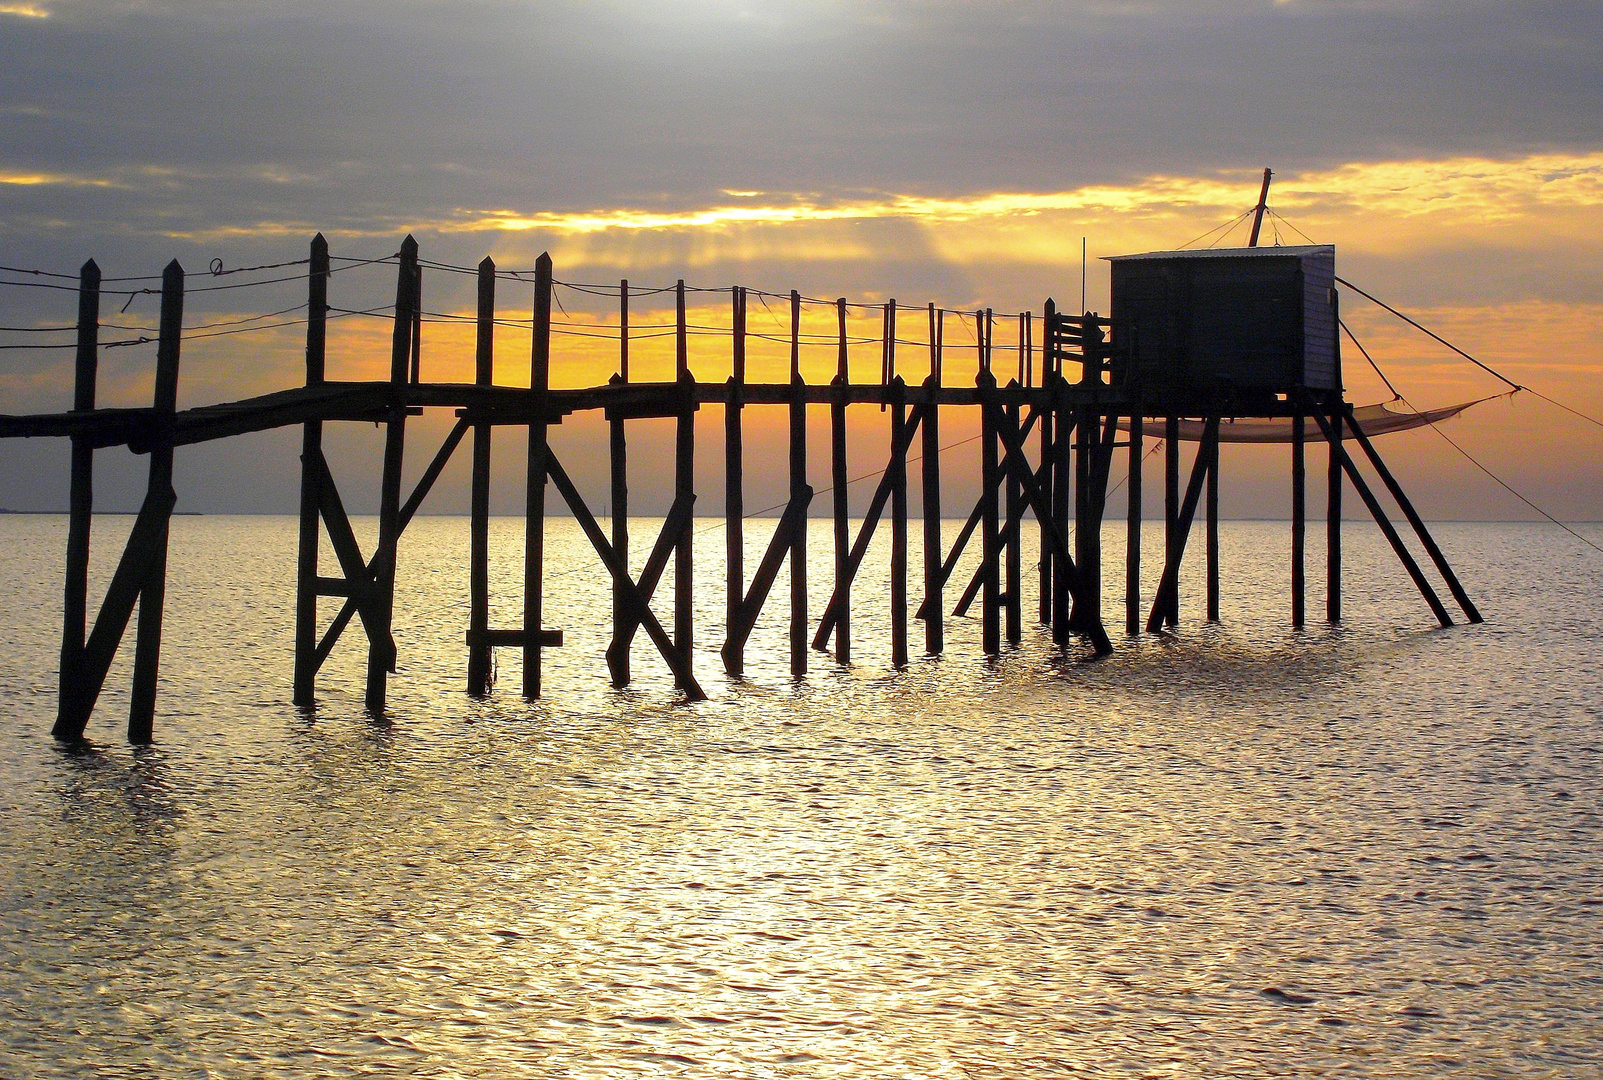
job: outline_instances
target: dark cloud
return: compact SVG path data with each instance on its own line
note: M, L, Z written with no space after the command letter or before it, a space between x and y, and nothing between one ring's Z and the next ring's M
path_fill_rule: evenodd
M0 17L0 175L37 174L53 182L0 185L0 262L68 270L93 254L110 273L149 270L175 254L195 271L215 254L231 265L298 255L314 228L344 235L342 250L383 255L413 223L445 221L460 208L574 212L619 207L676 210L726 201L725 188L841 200L867 191L950 196L992 191L1046 191L1272 164L1287 173L1353 162L1469 155L1494 158L1603 147L1603 5L1477 0L1102 2L682 2L90 4L38 0L51 18ZM809 270L834 294L917 288L944 297L983 290L1030 298L1057 286L1031 279L1031 263L951 262L905 221L857 225L854 238L884 257L821 256ZM1557 285L1541 254L1445 265L1434 290L1493 301L1496 290L1591 299L1592 287ZM490 245L529 257L548 239L537 232L499 238L480 232L430 241L447 258L474 260ZM13 387L31 387L62 354L0 353L0 372ZM248 462L230 450L203 481L218 493L250 491ZM37 315L17 290L0 289L0 313L13 322ZM1383 284L1419 276L1416 262L1371 260ZM1596 248L1578 239L1572 266L1596 267ZM55 467L26 471L59 488ZM149 318L154 302L143 297L131 312ZM430 278L431 301L453 285ZM726 259L708 274L740 270ZM44 460L31 448L12 461Z
M1190 171L1270 158L1288 168L1409 153L1518 153L1533 147L1597 144L1603 15L1596 5L1474 3L1346 4L1295 1L1287 4L778 4L766 19L729 3L630 6L613 4L350 5L99 14L66 7L56 19L0 18L6 166L93 173L137 164L178 170L177 186L230 215L292 206L301 214L429 213L461 201L566 209L610 204L693 203L724 186L794 191L857 187L947 193L1001 187L1035 191L1156 171ZM239 175L256 167L303 180L266 186Z

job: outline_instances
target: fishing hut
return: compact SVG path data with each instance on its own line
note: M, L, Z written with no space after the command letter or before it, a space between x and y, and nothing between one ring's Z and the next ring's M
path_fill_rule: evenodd
M72 445L57 738L80 740L137 606L129 740L152 739L160 653L175 450L198 443L293 425L302 429L293 701L310 706L318 670L354 622L366 640L368 709L381 712L398 650L392 632L398 545L430 490L463 442L472 444L469 599L463 642L468 694L490 693L492 647L521 650L523 694L542 695L542 651L563 646L563 633L543 622L546 517L557 499L578 522L610 580L612 639L604 657L616 686L630 682L630 642L644 632L688 700L705 696L693 664L694 430L703 405L724 410L725 611L720 656L729 675L744 672L746 642L780 574L788 565L790 674L803 677L815 652L851 660L851 590L877 528L889 518L891 665L910 662L909 464L918 453L923 560L918 608L925 654L944 651L948 588L962 552L977 541L980 562L952 610L961 616L978 600L986 655L1020 643L1025 627L1023 530L1040 533L1034 618L1062 646L1080 640L1097 656L1114 649L1104 621L1101 534L1117 454L1126 451L1125 632L1163 632L1179 623L1179 574L1199 505L1204 512L1208 620L1218 620L1219 445L1223 441L1287 441L1293 500L1290 621L1304 623L1305 444L1311 438L1327 444L1327 619L1341 619L1341 511L1344 482L1358 493L1443 627L1451 615L1353 459L1354 446L1393 499L1457 603L1471 622L1481 618L1342 392L1333 247L1154 252L1112 259L1112 313L1062 312L1048 299L1038 316L876 303L880 378L854 381L848 371L847 303L728 287L728 367L716 372L690 368L685 282L674 285L675 378L651 383L630 377L630 284L616 286L618 366L608 379L575 388L551 383L554 268L546 255L527 273L423 262L411 236L383 263L395 266L388 379L344 382L326 377L331 253L320 235L305 260L305 381L298 387L222 404L176 409L187 277L176 260L162 274L153 402L147 409L96 407L102 280L91 260L71 286L77 301L74 408L63 413L0 417L0 437L67 437ZM527 431L523 599L519 626L489 625L489 459L496 432L509 427ZM94 451L119 444L149 457L148 490L97 615L87 617ZM788 500L753 574L745 577L743 410L760 404L788 409ZM476 279L474 381L428 382L421 367L424 267ZM671 505L637 577L629 569L628 422L665 417L676 423ZM374 423L385 429L376 547L361 550L322 443L325 424ZM808 410L829 411L834 567L831 596L821 612L809 611L805 527L816 493L806 451ZM581 412L603 414L609 428L611 530L603 528L549 439L551 427ZM976 417L980 495L949 542L942 494L942 422L956 410ZM847 411L872 406L886 415L890 451L865 514L854 522L847 505ZM528 386L495 383L497 291L533 285ZM747 379L748 300L789 305L789 379L769 383ZM1164 445L1165 538L1156 588L1143 591L1142 466L1151 439ZM801 362L803 305L832 307L838 329L836 376L826 384L805 381ZM410 493L401 486L409 420L426 409L452 409L457 420ZM945 331L950 317L968 318L976 334L973 368L952 369ZM994 365L996 324L1015 321L1016 372ZM671 617L659 620L657 590L672 559ZM1181 442L1198 446L1183 486ZM319 563L325 532L337 565Z

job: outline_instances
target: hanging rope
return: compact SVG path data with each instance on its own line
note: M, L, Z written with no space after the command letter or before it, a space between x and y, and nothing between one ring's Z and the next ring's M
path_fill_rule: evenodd
M1402 400L1402 396L1393 385L1364 347L1358 340L1344 321L1338 319L1340 328L1347 336L1387 387L1392 392L1394 401Z
M1603 554L1603 547L1595 543L1515 489L1453 439L1433 420L1427 420L1428 426L1440 436L1461 455L1479 470L1512 495L1541 516L1587 546ZM1393 391L1404 404L1417 413L1421 412L1407 398L1396 391L1393 387ZM1368 359L1369 355L1350 330L1343 325L1349 336ZM1371 358L1371 363L1389 388L1391 383ZM1518 392L1520 388L1516 387L1508 396Z
M1536 397L1596 426L1603 428L1603 421L1554 399L1536 390L1516 383L1462 349L1438 335L1410 317L1342 278L1338 276L1334 280L1376 304L1500 380L1516 391L1526 391Z

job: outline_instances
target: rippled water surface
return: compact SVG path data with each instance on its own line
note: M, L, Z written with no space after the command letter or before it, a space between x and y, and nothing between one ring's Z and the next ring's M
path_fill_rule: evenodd
M499 687L486 703L463 696L467 522L418 518L405 539L396 620L402 663L383 719L361 713L362 651L355 628L324 670L316 711L299 713L288 702L295 523L278 517L175 520L156 747L124 746L129 649L125 647L91 726L95 750L69 755L51 741L65 518L0 518L0 699L9 721L0 748L0 1076L217 1076L399 1074L439 1076L722 1076L1391 1075L1594 1076L1603 1057L1603 842L1598 605L1603 559L1537 525L1445 525L1438 532L1489 621L1441 632L1370 525L1348 527L1347 625L1287 628L1284 523L1226 522L1224 625L1201 625L1198 582L1188 578L1179 636L1127 642L1107 661L1057 657L1036 627L994 666L979 657L977 619L952 622L947 657L890 672L882 547L856 590L853 667L816 653L808 679L788 679L783 576L748 653L749 682L721 676L722 534L698 536L698 670L713 700L683 706L642 634L631 689L613 692L605 678L606 584L572 522L553 520L547 621L568 636L549 656L545 700L521 701L517 655L501 653ZM522 524L495 522L496 625L517 625ZM93 590L103 590L129 519L97 520ZM831 556L827 522L813 523L814 613L822 608ZM1110 529L1108 611L1116 618L1123 555ZM753 567L772 522L754 522L746 549ZM1315 543L1309 579L1324 580Z

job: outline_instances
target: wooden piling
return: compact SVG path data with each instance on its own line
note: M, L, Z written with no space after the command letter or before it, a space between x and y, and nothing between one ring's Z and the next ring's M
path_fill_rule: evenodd
M942 566L943 583L949 579L973 534L979 529L985 510L985 500L981 498L976 500L974 507L959 533ZM975 599L980 596L985 574L983 561L974 571L952 612L955 617L965 617ZM999 406L998 434L1004 448L1017 439L1026 440L1042 414L1034 409L1021 428L1015 433L999 420L1004 414ZM1005 519L1002 526L1002 546L1006 548L1006 539L1011 531L1011 527ZM1005 464L1000 468L1004 478L1018 480ZM1023 505L1029 505L1026 498ZM1005 449L1002 456L1005 460Z
M386 434L381 479L378 536L372 585L376 597L372 625L363 620L370 635L365 702L370 714L382 713L386 699L388 673L394 669L395 657L390 645L393 616L393 596L398 537L406 412L405 388L408 383L416 329L417 243L410 235L403 242L400 253L392 339L391 397L386 420Z
M1206 441L1203 448L1209 458L1206 498L1206 622L1217 624L1220 620L1219 538L1219 441L1216 435ZM1217 432L1219 422L1218 418L1212 418L1212 430Z
M522 688L524 697L532 699L540 697L542 677L543 577L544 551L545 493L548 468L548 427L543 410L529 423L526 478L526 508L524 566L524 598L522 620L524 658ZM544 405L545 392L549 389L552 276L552 262L548 253L542 253L537 261L533 306L533 338L531 346L530 384L539 407Z
M619 412L609 418L610 498L611 543L615 557L626 568L629 564L628 483L628 463L625 419ZM619 289L620 336L619 341L619 367L614 379L614 385L626 385L629 381L629 287L627 279L621 279ZM630 629L629 605L624 585L616 580L612 583L613 641L622 641ZM608 653L610 677L613 685L619 687L627 685L631 678L630 650L626 646Z
M739 619L744 596L743 497L743 432L742 427L743 393L746 376L746 289L737 286L732 289L732 374L728 384L725 418L726 440L725 464L726 570L726 640L732 647L724 655L726 673L737 676L743 673L744 657L744 641L734 642L733 630Z
M928 307L930 355L929 373L923 384L930 392L931 400L923 424L921 470L923 527L924 597L922 610L925 627L925 649L927 655L939 655L944 649L944 626L942 560L939 421L939 406L934 400L941 383L941 358L944 311L938 313L932 302Z
M1327 621L1333 624L1341 622L1341 565L1342 465L1342 426L1335 410L1331 409L1329 419L1335 422L1329 424L1327 475Z
M893 453L890 467L892 531L891 570L891 616L892 666L900 670L908 665L908 579L907 526L908 512L906 451L900 454ZM883 335L885 354L885 371L890 387L891 435L892 447L905 446L907 442L906 389L905 381L896 371L896 302L893 297L885 306Z
M1186 543L1200 503L1207 520L1207 619L1220 620L1220 415L1292 415L1292 623L1306 620L1306 421L1311 415L1328 441L1327 617L1341 619L1341 486L1350 482L1443 627L1453 620L1343 441L1357 440L1471 622L1481 618L1413 506L1338 391L1295 394L1281 406L1221 386L1186 404L1175 387L1149 388L1109 367L1100 321L1089 314L1063 319L1048 300L1040 389L1035 389L1033 320L1019 315L1017 376L1000 389L994 365L994 313L975 311L977 370L974 389L943 388L944 313L930 303L930 373L911 394L896 369L897 304L884 304L879 384L850 382L847 302L836 300L838 364L829 386L807 386L800 366L802 297L792 291L789 383L746 382L747 293L733 288L732 372L726 387L698 387L689 367L686 284L676 285L676 378L672 384L630 384L629 282L620 282L619 366L608 385L553 391L550 382L553 281L549 255L537 264L529 391L494 387L495 264L480 262L474 386L421 382L421 280L415 239L407 236L398 261L390 378L386 384L325 381L329 254L319 235L309 257L305 387L178 413L175 409L185 280L176 260L164 272L154 406L147 410L96 410L100 272L91 260L80 274L74 409L57 415L0 416L0 437L67 436L73 444L56 736L80 739L136 605L140 610L128 731L134 743L151 740L159 668L174 447L283 426L303 426L293 698L301 706L313 703L316 672L353 618L360 617L369 642L367 708L381 714L396 656L392 629L398 541L466 434L474 434L469 582L468 690L488 692L494 645L524 648L524 693L541 694L541 649L562 644L562 632L542 627L545 484L554 483L610 574L614 638L606 659L617 683L629 679L628 649L635 630L644 630L691 701L703 696L693 674L692 565L695 412L705 403L725 409L726 614L725 667L739 675L746 643L785 561L791 562L791 657L796 678L834 633L839 662L851 662L851 589L889 506L892 666L907 664L907 457L923 423L926 648L934 655L944 647L942 593L972 534L980 532L981 557L957 610L983 597L981 645L989 658L1022 640L1022 519L1033 511L1041 528L1040 611L1059 643L1082 631L1101 656L1112 649L1100 615L1101 533L1119 421L1129 415L1126 586L1126 628L1140 629L1142 478L1148 410L1165 414L1165 564L1145 627L1153 632L1178 623L1178 587ZM491 437L496 424L530 427L522 629L489 628L488 526ZM791 497L748 587L744 579L742 409L750 402L789 407ZM92 625L87 598L94 448L116 445L151 454L149 489ZM627 419L676 417L674 502L637 580L628 571ZM333 419L386 424L377 545L364 557L322 448L322 425ZM835 589L809 642L806 544L811 488L807 483L807 407L830 406ZM942 405L980 406L980 496L950 551L942 555L939 412ZM606 537L548 441L550 424L599 409L610 426L612 530ZM847 417L852 404L877 404L891 415L891 453L853 540L850 534ZM455 407L458 420L404 503L401 488L405 419L427 407ZM1180 415L1194 405L1209 416L1180 499ZM674 559L674 636L657 621L650 601ZM319 574L320 523L326 529L341 576ZM321 596L343 597L339 614L316 640ZM1083 347L1084 375L1072 387L1063 377L1063 359ZM1039 465L1030 463L1030 430L1042 425Z
M1179 433L1179 416L1171 415L1166 418L1165 435L1165 565L1176 564L1178 547L1183 542L1179 529L1180 494L1179 489L1180 456ZM1161 624L1171 626L1178 625L1178 590L1173 596L1163 595L1164 605L1161 614Z
M87 625L88 576L93 510L93 444L84 436L72 438L68 530L66 550L62 642L60 654L58 713L52 734L58 739L74 742L82 738L84 725L78 721L75 703L83 690L83 655ZM98 360L99 298L101 272L92 258L81 266L79 281L73 411L88 412L95 408Z
M1094 552L1099 536L1094 524L1092 470L1094 441L1099 431L1098 413L1082 407L1074 441L1074 555L1077 566L1100 610L1100 572ZM1082 630L1091 616L1080 603L1072 605L1069 625L1071 630ZM1083 381L1094 371L1094 363L1087 344L1087 356Z
M676 421L676 498L694 499L694 432L695 406L690 392L694 382L688 362L685 283L681 278L676 285L676 380L685 397L684 405ZM691 671L693 664L693 551L694 516L687 518L680 532L675 552L674 644L679 651L684 671ZM681 676L678 681L681 689L690 690Z
M1292 626L1301 629L1305 624L1306 459L1305 446L1305 418L1300 408L1293 416L1291 457L1292 479L1291 598Z
M1445 607L1390 521L1376 497L1342 446L1337 425L1342 422L1340 416L1329 422L1320 417L1321 424L1341 467L1390 545L1443 628L1454 624Z
M318 483L322 474L316 460L321 456L322 420L310 420L303 425L303 439L299 518L297 574L297 595L292 702L300 708L310 707L315 699L318 594L317 583L321 537ZM325 377L327 294L330 266L327 241L320 233L311 242L308 276L307 332L305 354L306 386L322 385Z
M1060 404L1056 411L1055 429L1056 435L1052 450L1053 456L1051 503L1052 518L1056 532L1067 541L1071 533L1070 505L1074 490L1074 442L1078 426L1086 422L1085 416L1071 411L1066 405ZM1053 585L1054 589L1053 620L1053 641L1060 646L1068 644L1072 636L1073 591L1067 550L1054 555ZM1067 397L1068 386L1064 378L1057 379L1057 396L1061 402Z
M1058 579L1061 567L1050 543L1060 496L1057 477L1058 439L1063 436L1066 416L1061 407L1060 386L1063 380L1057 330L1057 314L1055 300L1048 298L1043 307L1041 361L1041 385L1051 393L1051 404L1041 412L1040 458L1044 477L1042 491L1049 513L1047 517L1037 519L1040 531L1041 571L1040 622L1052 628L1055 642L1067 639L1058 637L1059 633L1066 634L1066 627L1058 629L1058 602L1067 603L1067 585Z
M790 404L790 500L793 505L802 501L810 501L811 491L806 479L806 411L805 388L800 365L800 332L801 302L799 292L791 290L790 381L793 395ZM808 659L808 610L806 554L807 522L804 515L793 535L790 556L790 638L791 668L793 679L806 675Z
M629 575L629 570L617 558L594 516L580 496L557 456L547 447L546 466L551 480L569 506L575 518L614 581L621 582L630 601L633 615L674 673L676 684L682 687L689 701L705 700L706 695L696 680L680 648L669 639L650 608L648 600ZM689 520L691 499L677 501L670 513L670 521ZM558 637L560 632L542 632L540 637Z
M489 513L492 424L480 420L473 425L473 449L470 488L470 597L468 661L468 694L482 697L490 691L491 647L488 639L489 619ZM477 287L475 385L492 386L494 379L494 339L496 266L487 255L477 267Z
M1038 624L1047 625L1051 622L1053 587L1053 563L1049 538L1049 520L1038 520L1039 535L1038 552ZM1050 461L1054 429L1054 412L1048 408L1042 412L1039 422L1040 428L1039 460L1043 463ZM1030 362L1033 352L1033 320L1030 312L1024 312L1023 318L1026 359L1027 385ZM1040 361L1040 386L1052 387L1054 378L1050 352L1043 349ZM1051 471L1047 470L1045 496L1049 506L1051 502Z
M1460 607L1471 623L1480 623L1484 621L1412 503L1349 410L1344 407L1342 414L1348 428L1402 511Z
M163 276L153 406L158 432L150 454L148 491L151 498L172 493L173 455L170 424L176 408L184 298L184 271L176 258L164 269ZM135 745L152 742L164 606L170 508L161 520L153 553L140 593L127 740Z
M982 517L982 650L989 658L1000 654L1000 545L998 488L1002 479L999 471L998 408L995 398L995 379L990 369L988 353L984 346L983 312L976 312L976 318L980 331L980 368L976 377L981 411Z
M1195 458L1183 501L1174 518L1173 542L1170 546L1146 628L1149 633L1161 632L1167 615L1178 611L1178 582L1185 549L1199 500L1202 496L1204 482L1212 469L1213 457L1207 448L1218 438L1218 418L1206 418L1202 440Z
M923 418L925 406L919 405L907 423L903 425L891 448L890 459L882 473L862 520L856 540L852 544L841 572L841 579L827 604L812 642L813 649L825 649L845 610L850 586L859 570L875 531L895 486L895 474L899 463L904 463L912 437Z
M1130 418L1129 450L1127 479L1126 566L1125 606L1126 610L1126 632L1133 637L1141 631L1141 536L1143 516L1142 476L1144 457L1144 416L1139 412L1133 412Z
M1022 487L1017 478L1009 472L1005 483L1006 499L1005 503L1006 523L1002 540L1005 551L1005 569L1004 600L1006 641L1012 647L1022 643L1022 597L1021 522L1023 507ZM1014 401L1008 405L1002 413L1000 420L1016 441L1020 435L1020 406ZM1020 383L1013 381L1011 388L1017 389Z
M844 665L850 662L851 643L850 622L850 576L847 568L850 544L849 525L849 484L846 438L846 394L849 383L846 298L842 297L835 302L838 330L837 372L832 382L835 393L831 405L831 448L835 594L840 599L835 629L836 662Z

